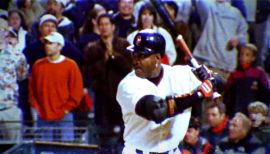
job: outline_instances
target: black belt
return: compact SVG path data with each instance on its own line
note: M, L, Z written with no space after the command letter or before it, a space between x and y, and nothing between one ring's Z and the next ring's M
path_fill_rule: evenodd
M164 152L159 153L161 152L150 152L146 154L169 154L169 153L171 150ZM136 154L144 154L142 150L136 149ZM174 148L173 151L174 152L178 149L176 148Z

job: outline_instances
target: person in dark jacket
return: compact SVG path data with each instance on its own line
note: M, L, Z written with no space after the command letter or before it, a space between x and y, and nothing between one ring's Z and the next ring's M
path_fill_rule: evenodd
M254 135L250 133L251 127L251 122L245 114L239 112L235 114L235 115L231 121L229 128L229 131L228 136L222 139L215 151L216 154L222 153L227 154L232 153L259 154L266 154L266 150L262 145L262 144Z
M66 5L67 5L67 1L65 0L48 0L47 2L47 6L45 12L45 14L50 14L56 17L57 21L57 24L58 32L63 35L65 39L70 41L74 43L75 39L75 27L73 22L62 14L64 10ZM39 27L39 25L40 21L37 21L33 23L28 33L27 38L27 44L30 44L34 41L32 40L37 40L40 34Z
M44 37L53 32L57 31L57 20L54 16L49 14L46 14L42 16L39 23L39 31L40 35L39 36L39 40L38 40L31 44L26 46L26 47L23 51L24 55L25 54L27 61L30 66L31 67L34 63L37 60L46 56L44 47L43 43L44 41ZM81 69L82 63L82 56L81 52L70 42L71 41L65 40L65 44L61 52L64 56L66 56L74 60L78 65Z
M135 18L133 14L134 4L134 0L118 0L118 12L114 14L113 18L115 21L115 35L120 36L118 37L126 38L128 35L129 34L135 30L136 30L136 23Z
M112 146L116 146L122 143L117 140L122 139L122 133L121 129L123 128L122 114L121 109L119 105L116 100L116 93L118 84L127 73L131 71L131 59L129 55L126 51L126 47L130 44L124 39L114 36L113 32L115 27L114 23L110 15L106 14L101 14L97 20L98 26L100 33L101 39L92 44L87 47L84 53L84 67L85 86L93 90L95 97L94 103L95 109L95 122L98 128L98 134L100 139L99 143L103 149L114 150ZM113 150L107 153L114 153Z
M252 124L252 126L251 133L255 135L263 144L268 150L269 152L270 150L270 120L268 116L268 108L263 102L255 101L257 102L252 102L248 107L248 111L249 119L251 120Z
M267 105L269 102L269 81L267 76L263 69L256 65L256 59L258 51L256 46L252 44L248 43L240 46L238 56L238 65L235 71L234 71L229 75L224 93L224 103L226 104L227 114L230 118L237 112L241 112L247 115L247 107L250 103L258 100L266 103Z
M203 127L201 132L201 136L205 137L213 146L214 147L219 143L221 139L228 135L229 121L229 120L227 117L225 111L226 113L225 105L219 100L215 100L206 105L206 114L207 122L206 126Z
M97 21L96 21L98 16L101 14L106 13L106 9L101 5L99 4L95 4L86 12L86 16L83 24L79 31L80 31L80 35L77 40L77 47L83 52L87 44L91 43L100 39L99 30L98 31Z
M180 151L184 154L200 154L198 153L206 154L210 154L214 152L213 146L210 144L208 140L200 135L200 124L201 126L199 119L197 118L192 117L190 120L189 126L184 138L183 143L179 146Z

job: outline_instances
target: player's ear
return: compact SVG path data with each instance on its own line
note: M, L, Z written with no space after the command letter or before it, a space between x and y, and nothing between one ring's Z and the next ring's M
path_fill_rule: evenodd
M155 56L157 60L161 60L161 56L158 52L158 54L155 55L157 56Z

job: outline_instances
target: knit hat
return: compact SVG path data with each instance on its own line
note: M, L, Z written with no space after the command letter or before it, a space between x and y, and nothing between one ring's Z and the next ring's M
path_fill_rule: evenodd
M40 26L46 22L48 21L52 21L53 22L57 25L58 21L57 21L56 17L50 14L47 14L43 15L40 19L39 26Z

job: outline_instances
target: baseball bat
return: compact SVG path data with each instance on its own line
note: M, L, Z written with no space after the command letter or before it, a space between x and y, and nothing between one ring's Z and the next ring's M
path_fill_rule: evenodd
M167 26L171 32L173 36L171 37L175 38L177 35L177 31L175 27L175 22L173 21L165 7L163 5L164 1L163 3L161 0L150 0L153 5L160 16L161 18Z
M193 56L191 52L183 38L181 34L179 34L176 39L176 42L178 46L182 51L183 52L184 52L188 59L187 59L190 63L192 66L193 67L197 68L200 67L200 66L197 61Z
M188 59L187 59L190 63L192 66L193 67L197 68L201 66L199 64L192 54L186 43L183 38L182 35L179 34L176 39L176 42L180 49L184 52ZM225 83L225 82L221 81L224 79L215 77L216 81L218 79L219 83L218 81L219 84L217 85L217 89L218 92L215 92L213 94L213 99L218 98L222 95L219 94L218 91L223 91L218 89L224 89ZM210 70L207 71L211 74L212 74Z

